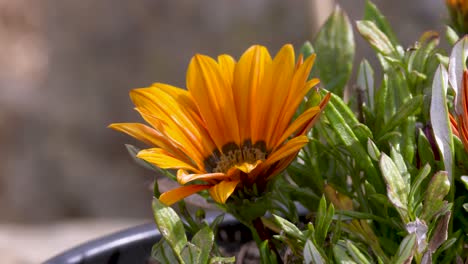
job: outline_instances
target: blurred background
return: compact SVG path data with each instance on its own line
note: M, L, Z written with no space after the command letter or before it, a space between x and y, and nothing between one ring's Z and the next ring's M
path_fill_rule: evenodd
M0 0L0 263L37 263L75 244L96 236L139 223L151 221L151 185L154 175L133 163L124 147L124 142L143 146L131 138L106 128L108 124L115 122L141 121L128 97L129 89L146 86L157 81L185 88L185 72L190 59L196 52L214 56L222 53L228 53L238 58L246 48L255 43L266 45L273 55L284 43L292 43L297 49L307 40L312 40L319 27L333 9L334 0L239 0L235 1L193 0L166 1L162 0L89 0L71 1L49 0ZM405 48L413 43L423 31L434 29L443 33L443 23L447 14L443 0L374 0L390 22ZM353 22L363 17L364 0L337 0ZM355 59L358 63L364 56L373 56L368 45L355 33L357 52Z

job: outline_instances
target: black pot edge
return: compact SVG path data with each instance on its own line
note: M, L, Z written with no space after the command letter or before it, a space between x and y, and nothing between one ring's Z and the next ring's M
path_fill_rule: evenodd
M156 226L155 223L146 223L107 235L81 244L65 251L43 262L43 264L81 264L88 263L89 259L103 258L103 260L112 259L113 255L119 254L119 252L124 251L130 247L134 247L135 244L142 244L150 247L161 239L161 235ZM225 214L222 226L226 227L238 225L240 224L234 217L228 214ZM208 215L206 219L209 224L221 213L217 212ZM110 263L110 261L106 261L105 263Z

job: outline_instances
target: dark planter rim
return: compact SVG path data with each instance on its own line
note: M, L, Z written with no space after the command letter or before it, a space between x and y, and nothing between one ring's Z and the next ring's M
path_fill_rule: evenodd
M140 260L144 261L141 257L145 255L147 258L150 254L152 245L160 240L161 235L154 223L147 223L132 227L82 243L63 252L43 262L43 264L71 264L106 263L112 264L115 263L128 263L119 259L124 258L128 259L132 257L129 253L123 256L122 252L134 251L136 257L140 257ZM230 215L226 214L223 221L220 225L220 228L227 228L242 225ZM219 213L215 215L211 215L207 217L206 221L210 224ZM145 263L143 262L133 262L136 263Z

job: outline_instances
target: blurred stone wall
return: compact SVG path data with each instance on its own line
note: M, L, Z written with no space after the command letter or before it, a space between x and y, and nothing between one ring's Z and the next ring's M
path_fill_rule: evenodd
M199 1L183 0L176 1L148 0L131 1L121 0L89 0L71 1L49 0L0 0L0 220L9 221L37 222L76 217L150 217L150 185L154 175L132 163L123 145L129 143L143 146L128 137L106 128L111 122L140 121L128 97L128 91L133 88L146 86L156 81L184 87L186 66L194 53L203 53L212 56L227 52L237 57L251 44L258 43L268 46L274 54L284 43L290 42L298 47L306 40L311 40L317 18L330 11L311 7L321 6L306 0L249 0L227 1L203 0ZM388 17L404 44L408 45L423 31L439 26L445 12L442 0L388 1L375 1ZM341 0L341 4L353 20L361 18L363 1ZM370 50L360 37L356 36L358 51L357 60Z

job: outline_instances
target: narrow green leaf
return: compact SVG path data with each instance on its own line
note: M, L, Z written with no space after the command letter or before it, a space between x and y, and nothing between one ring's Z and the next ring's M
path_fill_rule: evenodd
M416 206L414 203L416 194L416 193L420 194L420 187L423 181L429 174L431 170L431 167L427 164L421 169L420 169L414 181L411 185L411 189L409 195L408 194L409 201L409 205L413 207L413 212Z
M140 150L139 148L130 144L125 144L125 146L129 154L136 163L141 166L147 169L154 171L158 171L158 168L152 164L144 160L137 157L137 155Z
M349 116L348 112L352 113L340 98L333 94L332 94L331 98L324 112L324 113L328 120L338 139L346 148L353 157L356 157L356 161L359 167L364 171L370 182L380 192L384 192L384 187L379 175L370 157L367 153L366 148L362 145L360 140L351 127L352 126L358 123L354 115ZM362 141L365 146L368 138L362 135Z
M369 264L371 263L367 258L351 241L347 240L346 242L346 246L348 250L349 253L354 260L355 261L358 263L364 264L369 263Z
M423 97L422 95L418 95L406 101L395 113L385 125L384 127L379 134L382 135L392 130L396 127L400 125L405 121L407 120L410 115L413 115L417 113L420 109L423 103Z
M160 241L153 246L151 256L154 259L158 261L158 263L165 264L167 264L182 263L180 258L177 258L174 253L172 248L171 247L167 242L165 239L161 239Z
M405 161L403 157L400 153L396 151L396 150L392 145L391 150L391 158L397 167L402 178L405 184L405 185L409 186L410 185L411 177L408 171Z
M356 22L357 28L359 32L369 43L375 50L385 56L395 56L396 52L394 47L388 37L377 27L375 23L371 21L364 20Z
M304 262L307 264L325 264L325 261L321 254L314 244L310 239L308 239L305 244L303 253L304 257Z
M441 66L439 66L434 76L432 88L432 97L430 109L430 117L436 143L441 153L444 163L445 170L448 172L450 182L452 178L452 166L454 149L449 117L449 113L447 105L447 98L446 100L448 78L447 71Z
M204 263L200 261L200 249L189 241L183 249L181 253L182 258L186 264L193 264Z
M376 25L389 39L392 43L395 47L398 43L398 41L395 34L392 29L387 20L380 11L375 4L368 0L366 0L364 12L364 20L368 20L373 21Z
M283 232L289 236L297 239L304 240L303 235L300 229L296 227L297 226L283 218L273 214L272 216L272 220L278 225Z
M365 92L367 98L366 103L372 111L374 108L374 103L375 97L374 99L375 94L374 81L374 72L371 66L368 61L364 59L360 64L358 73L357 82L358 87L364 92Z
M175 255L180 257L180 254L182 250L187 243L187 239L182 221L174 210L160 202L157 198L153 198L152 208L155 221L162 235L174 251Z
M426 190L423 205L423 211L422 216L427 222L433 215L433 214L440 210L444 205L444 197L449 193L450 189L450 182L448 178L448 173L445 171L438 171L432 178Z
M261 263L264 263L273 264L277 263L276 254L272 253L268 245L268 240L266 240L262 242L259 247Z
M218 256L210 258L210 264L231 264L236 262L236 260L234 256L230 257L221 257Z
M411 261L415 253L416 249L416 234L413 233L406 236L401 243L395 256L394 259L391 263L398 264L402 264L411 263Z
M314 53L315 53L314 49L312 45L309 41L306 41L300 49L300 54L302 54L304 60L308 58L308 57Z
M346 84L350 76L352 68L355 51L355 45L352 27L348 17L344 11L337 6L337 7L327 20L324 25L320 30L314 43L314 46L317 53L317 62L315 67L318 71L318 75L325 88L343 97L343 92Z
M455 44L459 39L459 37L457 33L452 27L448 26L446 26L446 37L447 41L451 46L455 45Z
M201 264L208 263L210 253L212 249L214 242L214 234L212 230L207 226L205 226L205 227L199 230L193 237L191 242L196 246L197 246L200 251L199 254L199 262L196 262Z
M367 150L369 154L369 155L374 161L378 161L380 159L380 155L381 155L380 151L373 141L369 138L367 144Z
M357 264L348 254L345 248L339 244L335 244L334 248L333 246L333 251L334 257L337 263Z
M387 155L383 153L381 156L380 163L379 163L382 174L387 185L387 195L389 199L399 212L404 222L408 222L407 207L408 201L409 187L403 178L394 162Z
M418 136L418 141L417 146L419 159L421 164L429 164L433 166L435 159L434 153L433 153L431 144L430 143L424 133L421 129L419 129Z
M464 175L462 177L461 175L461 180L463 183L466 189L468 190L468 176Z

